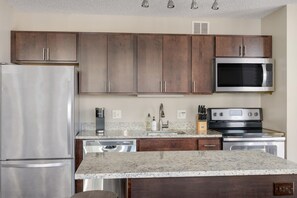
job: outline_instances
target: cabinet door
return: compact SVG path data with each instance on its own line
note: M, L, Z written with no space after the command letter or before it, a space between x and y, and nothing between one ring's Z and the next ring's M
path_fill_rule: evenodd
M235 57L242 56L242 36L216 36L215 39L215 46L216 44L215 52L215 56L218 57Z
M47 61L64 62L77 62L77 34L75 33L47 33Z
M270 36L244 36L243 39L244 50L243 55L246 57L264 57L271 58L272 56L272 37Z
M139 139L137 142L137 151L170 151L189 150L197 150L197 139L193 138L186 138L188 139L180 138L154 138L152 139Z
M219 138L205 138L201 139L198 139L198 150L219 150L223 149L221 147L221 139Z
M108 88L109 91L115 93L127 93L136 92L136 58L135 54L136 44L135 36L131 34L109 34L108 37L108 81L109 79Z
M164 35L163 38L163 80L164 82L163 87L163 91L169 93L190 93L191 75L191 40L189 36L180 36Z
M80 93L99 93L106 92L107 88L107 35L98 33L79 33L79 69L80 69L79 73Z
M192 36L192 93L194 93L211 94L213 90L212 85L212 69L214 53L214 37L212 36Z
M46 33L34 32L12 32L11 35L11 61L15 63L19 61L42 61L45 59L46 37Z
M138 35L137 53L138 67L137 81L138 83L137 88L138 93L158 93L162 92L161 88L162 78L162 35Z

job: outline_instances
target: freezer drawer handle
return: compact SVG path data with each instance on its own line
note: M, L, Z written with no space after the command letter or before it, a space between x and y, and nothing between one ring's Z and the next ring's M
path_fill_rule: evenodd
M2 167L9 168L48 168L57 167L61 167L67 165L64 163L49 163L43 164L43 163L41 164L3 164Z

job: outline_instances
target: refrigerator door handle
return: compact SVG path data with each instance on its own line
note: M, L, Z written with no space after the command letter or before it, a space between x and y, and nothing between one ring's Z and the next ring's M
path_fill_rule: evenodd
M15 164L9 163L11 164L3 164L0 166L7 168L47 168L58 167L62 167L68 164L62 163L48 163L32 164Z
M68 152L69 156L73 155L72 154L72 150L71 147L72 149L71 136L71 131L72 115L72 104L71 89L70 82L68 79L67 84L68 95L67 104L67 136Z

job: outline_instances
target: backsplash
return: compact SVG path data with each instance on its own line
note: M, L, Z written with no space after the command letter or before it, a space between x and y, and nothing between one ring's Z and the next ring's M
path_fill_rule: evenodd
M143 122L105 122L105 129L108 130L145 130L145 123ZM175 122L169 122L169 128L163 130L194 130L195 128L195 124L194 122L184 121L177 121ZM95 130L96 128L96 124L93 122L84 122L82 123L81 124L81 130Z

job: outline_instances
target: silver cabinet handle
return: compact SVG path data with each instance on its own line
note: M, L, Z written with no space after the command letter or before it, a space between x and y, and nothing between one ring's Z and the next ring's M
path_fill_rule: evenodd
M44 168L57 167L61 167L67 165L63 163L41 163L39 164L2 164L2 167L11 168Z
M242 56L242 46L240 44L239 49L239 56Z
M164 81L164 92L168 91L165 89L167 89L166 85L166 81Z
M72 101L70 85L70 81L67 81L68 98L67 101L67 133L68 153L71 157L72 151L71 134L71 130L72 116Z
M242 53L244 57L245 55L246 51L245 53L246 47L244 44L243 49L243 53Z
M50 60L50 48L47 48L46 53L47 51L47 59L45 60Z
M111 84L109 80L108 82L108 92L112 91L111 90Z
M163 81L160 81L160 91L162 94L163 90Z
M45 48L43 48L43 60L45 60Z
M206 147L216 147L218 145L212 144L206 144L202 146Z
M195 94L196 88L196 83L197 82L193 81L193 87L192 92L194 92Z

